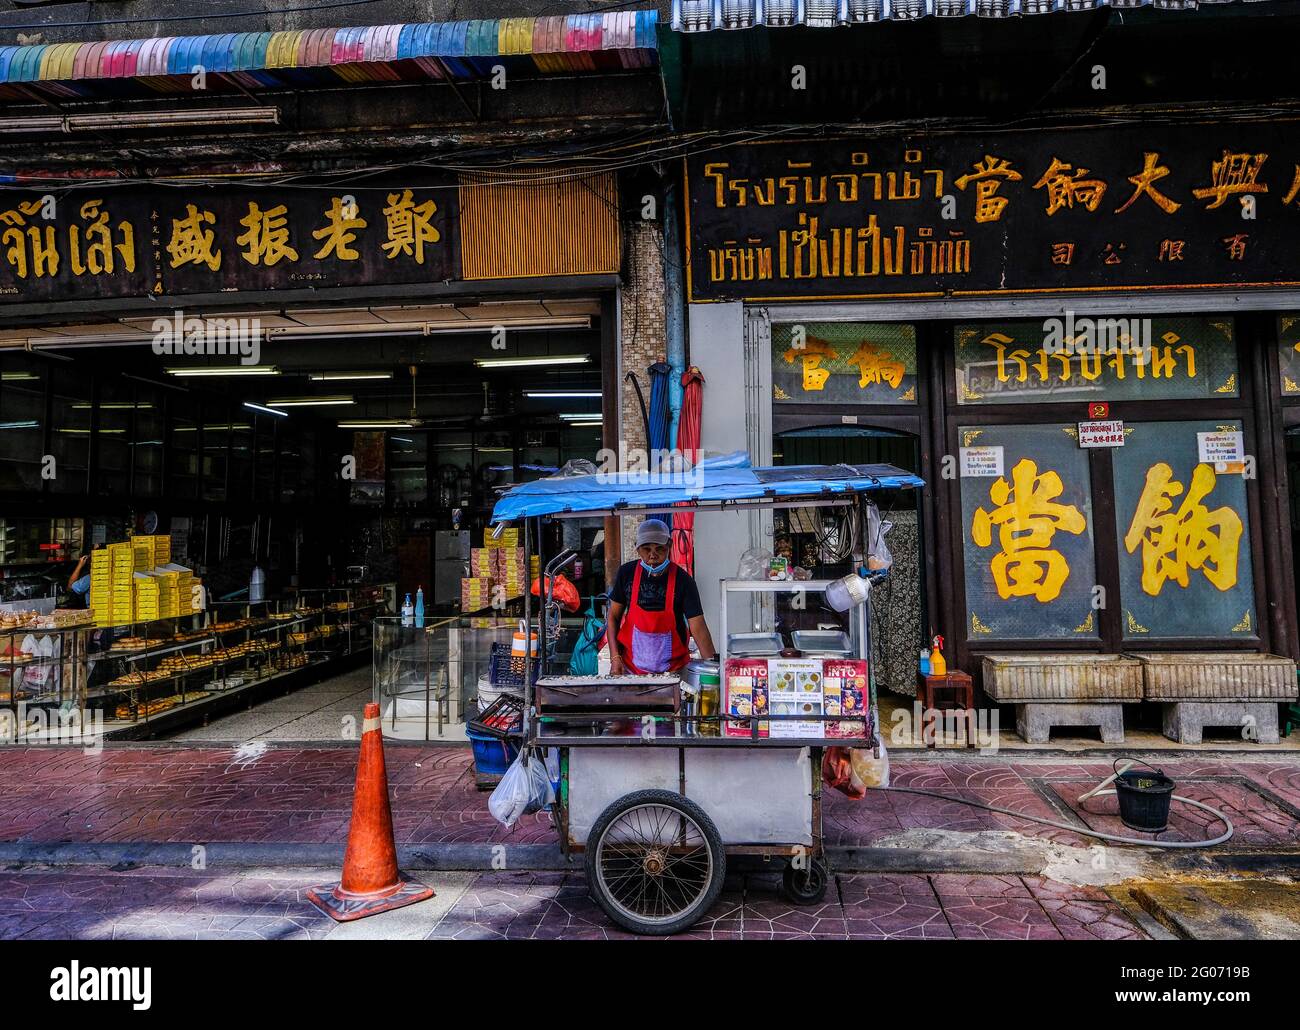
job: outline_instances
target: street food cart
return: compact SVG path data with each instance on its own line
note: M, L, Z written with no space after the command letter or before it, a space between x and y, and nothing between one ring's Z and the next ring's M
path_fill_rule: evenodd
M747 595L770 612L779 598L807 604L807 596L845 587L841 581L754 578L722 580L719 620L719 692L715 711L699 697L683 705L683 684L678 674L573 677L554 669L546 644L555 637L558 610L542 589L536 606L525 593L525 618L542 643L537 657L524 653L524 746L558 754L559 782L553 816L566 856L583 854L591 893L612 920L635 933L670 934L688 928L707 912L721 891L729 856L753 856L784 861L783 892L794 903L815 904L824 897L829 880L821 817L822 757L828 746L879 750L870 646L868 551L871 545L863 531L848 582L857 605L846 610L847 632L809 630L788 646L780 636L764 647L761 617L755 633L728 633L728 599ZM496 503L493 523L522 522L526 556L542 546L541 520L629 515L724 512L759 508L835 508L864 530L873 491L923 486L921 479L888 465L752 467L741 454L676 473L632 473L555 477L513 487ZM539 555L543 584L551 584L573 555Z

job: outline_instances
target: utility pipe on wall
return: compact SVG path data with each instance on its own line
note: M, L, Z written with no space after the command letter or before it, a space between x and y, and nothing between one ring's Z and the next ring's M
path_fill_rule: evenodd
M679 190L677 182L670 178L666 183L664 195L663 218L664 303L666 326L666 360L670 367L668 376L669 396L669 420L668 447L676 446L683 395L682 376L686 368L685 303L683 276L684 253L680 245L679 222Z

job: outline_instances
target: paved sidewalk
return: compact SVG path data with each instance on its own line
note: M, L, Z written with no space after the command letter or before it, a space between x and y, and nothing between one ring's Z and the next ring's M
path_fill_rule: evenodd
M108 746L96 755L73 748L0 748L0 841L29 844L84 843L192 843L343 844L349 823L356 758L355 746L310 747L251 744L240 748L166 745ZM894 785L932 790L1070 824L1124 835L1113 796L1078 805L1076 797L1112 771L1109 760L1073 761L1015 755L989 757L935 751L900 753L893 758ZM554 844L557 840L546 813L524 817L511 832L500 826L487 811L486 794L475 791L467 747L387 746L386 757L398 845ZM1177 780L1179 792L1224 811L1236 825L1233 848L1292 849L1300 848L1300 762L1269 757L1165 756L1158 763ZM828 846L846 848L896 845L901 837L933 829L959 834L1006 831L1082 848L1095 842L1083 835L961 805L957 801L878 791L857 802L827 790L824 819ZM1209 815L1175 804L1165 841L1207 839L1220 831Z
M0 939L620 939L632 937L614 927L589 896L581 875L561 873L442 873L422 879L438 892L430 901L349 924L336 924L306 901L305 889L331 879L331 872L306 870L194 871L150 868L126 871L45 869L0 873ZM713 910L684 939L1143 939L1147 935L1102 891L1094 887L1067 887L1039 877L991 876L841 875L821 906L796 909L779 898L772 877L733 876Z

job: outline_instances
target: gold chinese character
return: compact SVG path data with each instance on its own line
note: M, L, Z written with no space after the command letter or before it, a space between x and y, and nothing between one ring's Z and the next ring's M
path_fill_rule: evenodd
M249 264L271 267L286 257L298 261L298 253L289 243L289 232L287 222L287 208L284 203L263 212L253 200L249 205L249 212L239 223L247 230L236 239L237 243L248 248L240 253Z
M1205 210L1210 210L1221 206L1230 195L1268 192L1267 184L1258 184L1256 180L1263 164L1267 160L1268 154L1232 153L1224 149L1222 160L1212 163L1211 186L1192 189L1192 195L1198 199L1216 198Z
M957 188L964 191L969 183L974 182L976 186L976 205L975 220L981 223L998 221L1010 200L997 194L1003 181L1021 181L1022 176L1011 167L1009 160L996 158L992 155L987 155L973 166L972 171L954 180Z
M1059 242L1051 244L1051 263L1058 265L1071 265L1075 247L1074 242Z
M1104 263L1108 265L1116 265L1122 263L1121 251L1126 250L1126 244L1122 243L1116 244L1109 242L1105 246L1102 255Z
M1177 511L1173 511L1173 499L1183 493L1183 484L1173 480L1172 467L1162 462L1150 467L1130 526L1124 538L1125 547L1131 555L1141 543L1142 587L1147 595L1158 596L1166 582L1172 579L1185 589L1189 584L1188 571L1199 569L1218 590L1225 591L1236 585L1239 544L1242 532L1242 520L1236 512L1226 506L1210 512L1202 501L1216 486L1216 475L1211 465L1200 463L1193 473L1190 488Z
M881 351L864 341L848 360L848 364L858 366L860 370L859 387L864 388L869 385L884 382L896 390L901 384L906 369L902 363L892 360L892 354L887 351Z
M1160 245L1157 260L1170 262L1183 260L1186 241L1180 240L1163 239Z
M317 259L324 258L332 252L341 260L356 260L360 254L352 245L356 239L356 231L367 226L367 221L359 216L357 204L350 200L345 205L340 197L333 197L330 208L326 211L327 224L312 233L314 239L325 241L321 247L313 256Z
M1225 244L1227 248L1227 255L1229 260L1239 261L1244 260L1246 245L1246 241L1250 236L1244 233L1240 233L1232 236L1223 238L1221 242Z
M992 528L997 525L1000 550L993 558L990 567L999 596L1003 598L1031 596L1043 603L1057 599L1070 571L1067 559L1050 545L1057 530L1079 535L1086 529L1086 519L1076 506L1055 502L1063 491L1062 480L1056 472L1049 470L1040 475L1035 462L1025 457L1012 469L1011 483L1001 476L990 487L990 497L996 508L990 513L979 507L974 514L971 533L976 546L987 547L992 543Z
M1089 170L1082 167L1075 169L1069 164L1054 157L1050 166L1034 186L1034 189L1047 188L1048 195L1047 215L1051 216L1063 208L1073 208L1076 200L1091 213L1096 211L1108 186L1101 179L1084 179Z
M200 210L195 204L187 204L185 217L172 220L171 237L166 249L171 256L170 267L174 269L184 264L206 264L213 272L220 268L222 257L220 247L214 248L215 232L207 226L215 225L215 215L209 210Z
M432 219L437 210L436 203L432 199L416 206L413 201L412 191L408 189L399 194L393 193L387 195L388 206L382 210L386 220L387 240L381 245L387 257L392 260L399 253L414 257L417 263L424 264L424 243L434 243L440 239L440 233L432 223Z
M1284 206L1289 206L1300 194L1300 164L1295 165L1295 176L1289 191L1284 198L1282 202Z
M1120 207L1114 213L1121 213L1129 207L1144 193L1167 214L1173 214L1182 206L1155 188L1154 183L1170 174L1169 167L1159 165L1159 152L1144 152L1144 169L1135 176L1128 177L1128 181L1134 185L1135 189L1131 197Z
M782 355L787 364L793 364L796 357L801 357L802 387L804 391L821 391L830 377L831 371L820 366L823 358L833 360L839 355L825 340L810 338L803 347L790 347Z

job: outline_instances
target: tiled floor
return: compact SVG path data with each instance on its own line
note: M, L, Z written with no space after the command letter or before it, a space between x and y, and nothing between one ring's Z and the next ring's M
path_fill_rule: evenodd
M351 808L356 746L245 747L148 745L107 747L95 754L72 748L0 748L0 842L278 842L339 843L344 840ZM959 804L958 797L1104 832L1122 832L1114 797L1093 799L1080 807L1076 798L1112 770L1106 761L1063 762L1058 758L951 756L932 752L898 755L893 762L894 785L938 791L945 799L874 790L858 802L828 790L823 815L828 845L869 845L912 829L967 831L1011 830L1079 846L1091 842L1079 834ZM469 750L458 746L388 746L386 758L397 840L402 844L463 843L542 843L556 840L547 814L526 816L508 832L487 812L487 795L474 789ZM1300 842L1300 763L1267 756L1206 760L1190 756L1169 757L1160 764L1178 781L1180 792L1224 810L1235 823L1237 845L1295 848ZM1175 804L1165 840L1201 840L1219 831L1204 813Z
M330 873L301 870L237 872L140 869L122 872L104 871L27 870L0 874L0 938L320 939L335 936L417 936L442 939L627 939L633 937L610 922L589 895L581 874L509 872L474 874L432 874L421 879L437 891L435 900L340 928L306 901L305 889L330 878ZM713 909L682 938L716 939L1140 939L1146 935L1102 892L1089 887L1070 887L1037 878L894 875L840 875L822 904L804 909L782 901L768 877L733 876Z

